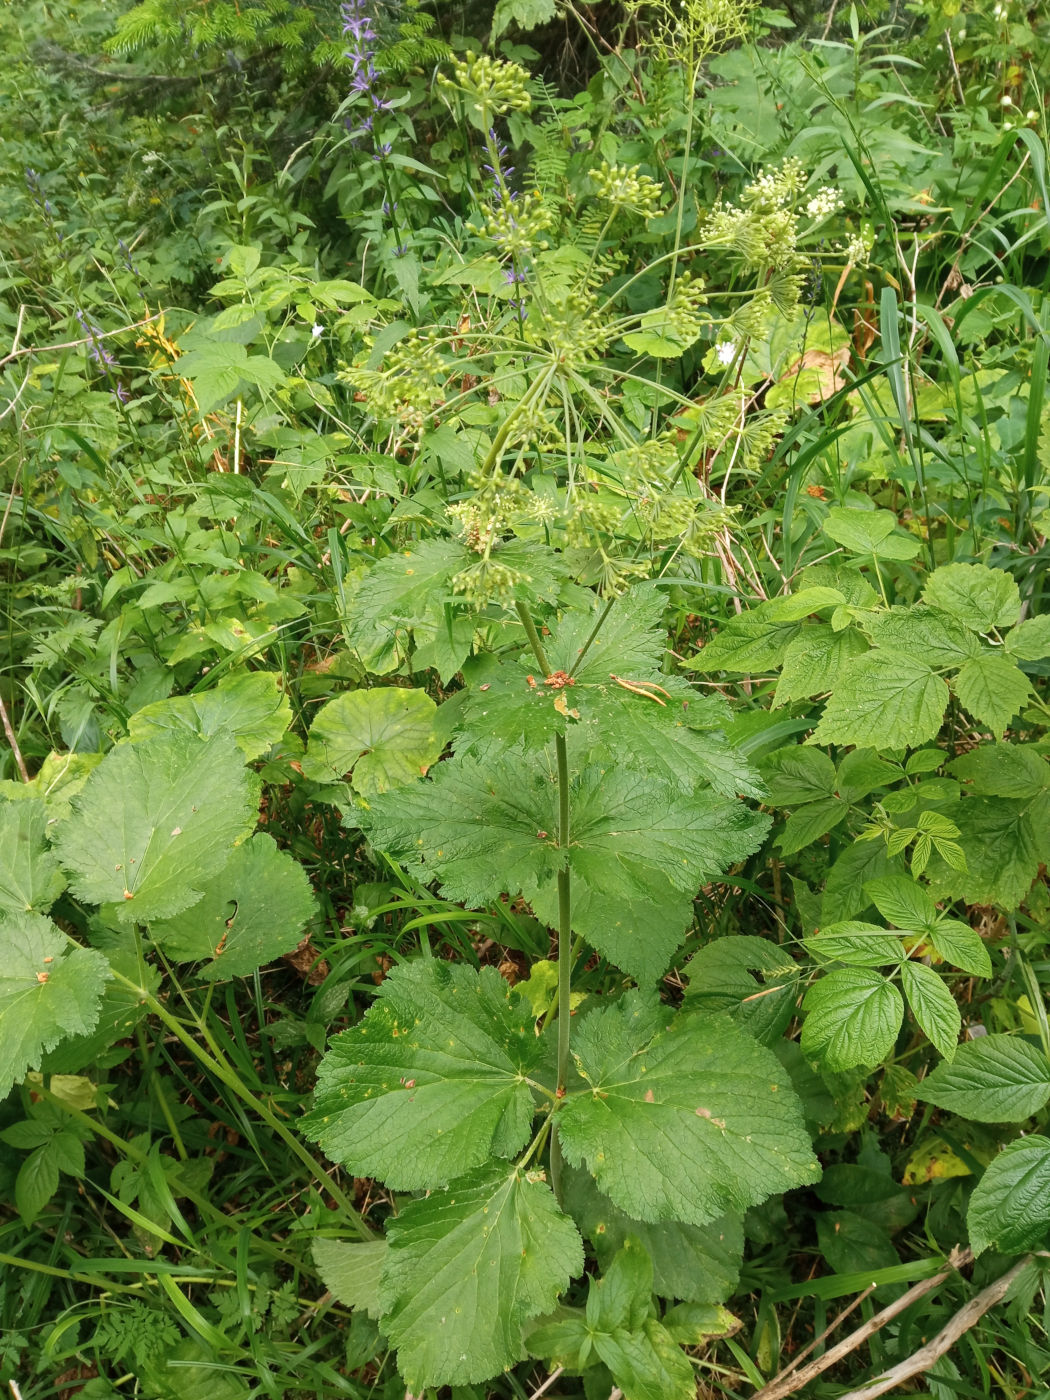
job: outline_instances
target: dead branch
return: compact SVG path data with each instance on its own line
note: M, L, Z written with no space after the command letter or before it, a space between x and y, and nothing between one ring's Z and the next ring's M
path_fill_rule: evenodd
M966 1249L953 1249L946 1267L931 1278L917 1283L902 1296L875 1315L823 1355L799 1370L789 1367L752 1396L750 1400L778 1400L800 1389L810 1381L864 1344L870 1337L919 1299L937 1288L956 1271L973 1261L972 1251Z

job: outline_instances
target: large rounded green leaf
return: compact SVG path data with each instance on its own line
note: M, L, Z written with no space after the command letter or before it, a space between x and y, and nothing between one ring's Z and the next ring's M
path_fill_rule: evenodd
M339 781L349 774L354 788L364 796L375 795L410 782L421 776L439 755L444 744L435 729L437 707L424 691L388 687L344 693L327 704L319 713L312 726L302 771L309 777L324 782Z

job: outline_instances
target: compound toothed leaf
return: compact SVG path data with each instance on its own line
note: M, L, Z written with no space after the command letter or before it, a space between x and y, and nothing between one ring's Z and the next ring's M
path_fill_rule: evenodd
M423 959L391 970L361 1023L335 1037L320 1067L314 1108L302 1124L308 1135L357 1176L377 1176L398 1191L437 1188L495 1157L508 1157L526 1144L535 1108L527 1078L546 1053L535 1033L530 1005L491 968L474 969Z
M940 1065L921 1082L916 1092L919 1098L971 1120L996 1123L1021 1121L1039 1112L1050 1098L1050 1063L1044 1053L1023 1040L1004 1034L991 1034L959 1045L952 1063Z
M250 833L257 819L257 783L244 767L242 754L228 733L203 740L192 733L169 733L136 743L122 742L106 756L73 802L73 814L58 827L55 845L60 862L69 873L75 895L92 904L118 904L118 918L143 923L178 913L200 900L207 881L225 865L234 842Z
M812 736L813 744L843 744L880 749L914 747L937 736L949 698L948 687L923 659L905 652L878 647L848 664Z
M582 1243L573 1222L561 1212L542 1173L495 1165L482 1168L444 1191L408 1202L388 1226L389 1252L380 1287L383 1331L398 1350L398 1366L414 1394L429 1386L468 1384L487 1380L524 1358L523 1324L553 1307L559 1294L583 1267Z
M891 1052L903 1019L903 1002L898 989L877 971L862 967L849 967L834 970L811 985L802 1005L807 1014L801 1038L803 1053L834 1071L848 1070L860 1065L873 1066Z
M39 1066L42 1055L68 1036L86 1034L94 1028L105 983L109 975L109 964L99 952L75 946L49 919L31 913L0 919L0 1098L31 1069Z
M603 1192L626 1213L642 1221L678 1220L702 1226L729 1210L742 1210L775 1193L816 1180L819 1174L796 1095L776 1058L726 1017L683 1014L675 1020L651 997L631 991L616 1005L591 1013L576 1030L572 1054L590 1089L569 1094L557 1110L557 1125L565 1157L574 1166L585 1162Z

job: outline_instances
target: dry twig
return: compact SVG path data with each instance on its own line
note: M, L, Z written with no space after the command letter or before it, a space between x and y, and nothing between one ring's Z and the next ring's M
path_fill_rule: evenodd
M796 1391L865 1343L870 1337L917 1300L938 1287L958 1269L972 1262L973 1256L969 1249L954 1249L951 1254L947 1266L931 1278L917 1283L902 1296L875 1315L823 1355L799 1370L789 1367L752 1396L750 1400L778 1400Z

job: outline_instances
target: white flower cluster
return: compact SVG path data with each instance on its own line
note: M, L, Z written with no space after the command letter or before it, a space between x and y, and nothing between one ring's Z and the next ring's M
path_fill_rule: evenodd
M824 186L820 189L814 197L809 200L805 207L806 213L810 218L818 221L829 217L842 208L844 201L841 191L833 187Z
M870 226L865 226L859 234L852 235L845 247L844 251L847 263L853 266L862 268L867 266L874 241L874 233Z
M794 158L786 158L780 167L764 171L758 178L746 187L743 196L744 203L750 206L781 208L788 204L805 183L805 172L801 162Z

